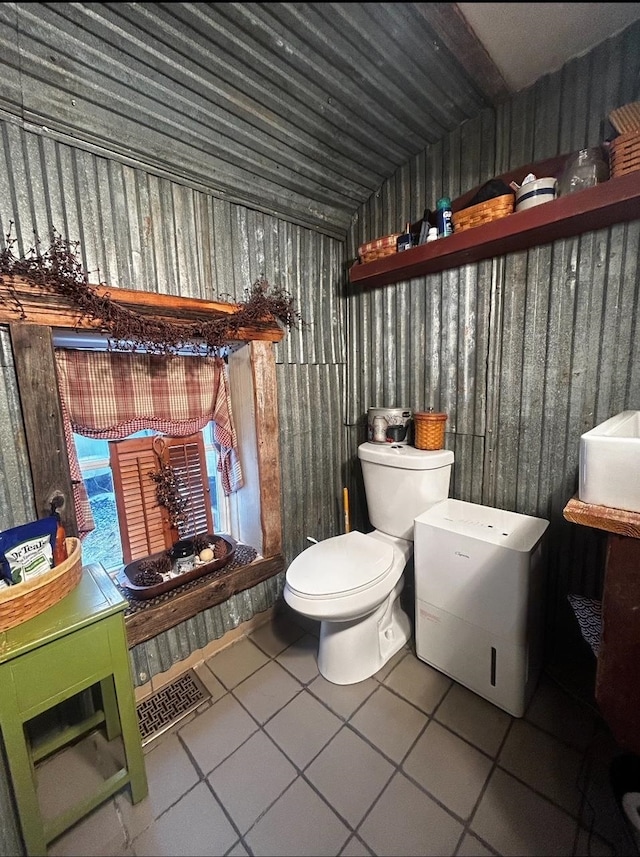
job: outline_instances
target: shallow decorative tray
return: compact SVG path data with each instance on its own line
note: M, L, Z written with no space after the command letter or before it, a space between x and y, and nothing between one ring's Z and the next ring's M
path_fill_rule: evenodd
M212 545L219 541L224 541L228 547L225 556L196 566L192 569L176 576L151 585L137 585L133 581L140 570L140 564L152 562L159 559L165 555L165 550L137 560L125 566L118 576L118 581L123 588L127 589L134 598L141 599L147 599L155 597L193 580L220 569L230 561L234 554L237 543L229 534L207 534Z

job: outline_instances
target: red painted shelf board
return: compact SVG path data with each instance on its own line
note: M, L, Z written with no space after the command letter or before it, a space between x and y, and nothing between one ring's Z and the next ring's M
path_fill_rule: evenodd
M608 180L591 188L568 195L521 212L514 213L498 220L365 264L356 263L349 270L351 284L370 288L382 286L438 272L585 233L640 217L640 170Z

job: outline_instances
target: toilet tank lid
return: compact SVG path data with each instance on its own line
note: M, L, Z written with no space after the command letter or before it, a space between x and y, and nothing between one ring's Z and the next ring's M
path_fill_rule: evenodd
M358 456L361 460L386 466L410 470L429 470L451 465L455 459L452 451L443 449L439 450L423 450L409 445L391 444L378 444L370 442L365 442L358 447Z

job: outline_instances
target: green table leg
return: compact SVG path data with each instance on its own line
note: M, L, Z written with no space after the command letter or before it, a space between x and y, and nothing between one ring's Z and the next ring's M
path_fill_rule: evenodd
M132 802L137 803L148 795L148 786L133 687L124 623L120 621L111 625L110 634L112 653L114 686L126 759L126 765L129 772Z
M5 686L0 696L0 716L2 724L2 731L7 761L13 787L23 838L28 855L46 855L47 851L44 830L35 784L32 761L23 724L16 702L13 688Z
M121 727L114 685L112 675L100 682L101 698L102 709L104 713L107 739L110 741L117 737L121 734Z

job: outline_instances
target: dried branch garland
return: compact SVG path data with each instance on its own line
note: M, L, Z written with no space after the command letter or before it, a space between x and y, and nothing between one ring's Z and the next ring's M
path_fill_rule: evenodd
M206 321L175 323L133 311L113 301L109 294L99 295L90 283L77 255L79 242L70 242L53 228L50 246L43 251L37 236L34 245L22 258L13 253L18 239L12 236L13 222L11 222L5 246L0 252L0 283L5 286L21 319L27 318L18 294L12 286L11 277L18 276L70 300L79 313L78 323L84 319L98 322L109 337L111 347L129 351L143 350L157 354L174 354L181 350L205 351L209 356L216 356L232 341L238 339L242 328L250 327L272 317L290 330L304 324L301 316L294 306L294 299L282 286L271 286L264 276L258 279L250 289L245 289L245 299L233 314L220 314ZM7 303L1 296L0 301Z
M148 476L156 485L156 496L158 504L166 508L172 528L178 529L180 525L185 523L186 519L185 513L188 505L188 500L183 494L183 488L182 483L172 466L167 463L161 463L159 471L149 471Z

